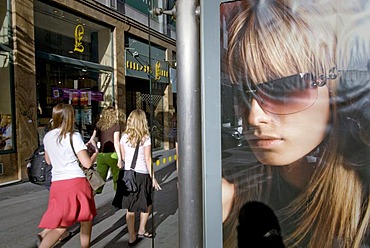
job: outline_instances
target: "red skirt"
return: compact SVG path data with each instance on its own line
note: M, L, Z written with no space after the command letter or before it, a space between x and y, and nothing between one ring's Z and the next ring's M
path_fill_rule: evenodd
M60 227L67 227L72 226L75 222L88 221L92 220L96 214L96 208L92 190L86 178L76 178L72 179L56 181L53 181L50 190L49 202L48 207L41 220L38 228L43 228L52 229Z

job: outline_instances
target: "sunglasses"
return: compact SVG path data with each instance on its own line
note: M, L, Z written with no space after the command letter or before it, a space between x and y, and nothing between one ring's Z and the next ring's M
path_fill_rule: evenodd
M316 102L318 95L318 87L322 87L326 84L326 80L321 77L317 77L310 73L302 73L286 77L255 85L247 84L239 84L237 90L237 95L238 103L243 105L250 109L252 99L256 100L262 109L273 114L284 115L296 113L304 110L310 107Z

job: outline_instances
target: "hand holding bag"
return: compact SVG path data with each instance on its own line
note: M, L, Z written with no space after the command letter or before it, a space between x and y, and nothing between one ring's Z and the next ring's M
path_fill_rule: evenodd
M136 181L136 175L134 169L136 165L137 155L138 157L138 151L140 143L140 141L138 141L136 146L133 158L131 165L130 170L124 170L123 181L124 186L124 190L127 192L131 192L132 193L137 192L138 188Z
M93 165L89 168L84 168L79 161L73 145L72 139L72 135L71 133L70 140L71 146L74 153L78 161L82 171L83 171L87 179L90 184L91 188L95 191L101 187L105 184L105 181L96 170L93 169Z

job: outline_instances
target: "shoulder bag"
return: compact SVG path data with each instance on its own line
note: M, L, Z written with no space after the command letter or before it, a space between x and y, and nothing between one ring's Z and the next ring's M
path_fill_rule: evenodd
M136 180L136 174L134 169L136 165L136 162L138 154L138 150L140 145L140 141L138 141L136 146L133 158L131 165L130 170L124 170L123 181L124 191L132 193L137 192L138 188Z
M70 141L72 149L79 163L81 169L84 173L87 179L90 184L91 188L95 191L101 187L105 184L105 181L96 170L95 171L92 165L90 168L86 168L82 166L74 149L73 143L72 140L72 134L70 137Z

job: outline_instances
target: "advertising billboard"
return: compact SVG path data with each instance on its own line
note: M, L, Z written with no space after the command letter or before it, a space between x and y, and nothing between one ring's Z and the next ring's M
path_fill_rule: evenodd
M327 0L323 1L256 1L246 0L222 3L220 7L220 46L221 60L222 120L240 132L243 138L243 145L224 149L222 155L223 199L223 237L224 247L244 247L279 247L262 245L274 241L274 236L287 247L365 247L370 245L369 232L370 203L369 199L370 187L370 35L370 1ZM239 214L247 202L257 201L266 205L277 215L278 225L270 225L263 212L249 217L247 224L243 225L244 221Z

